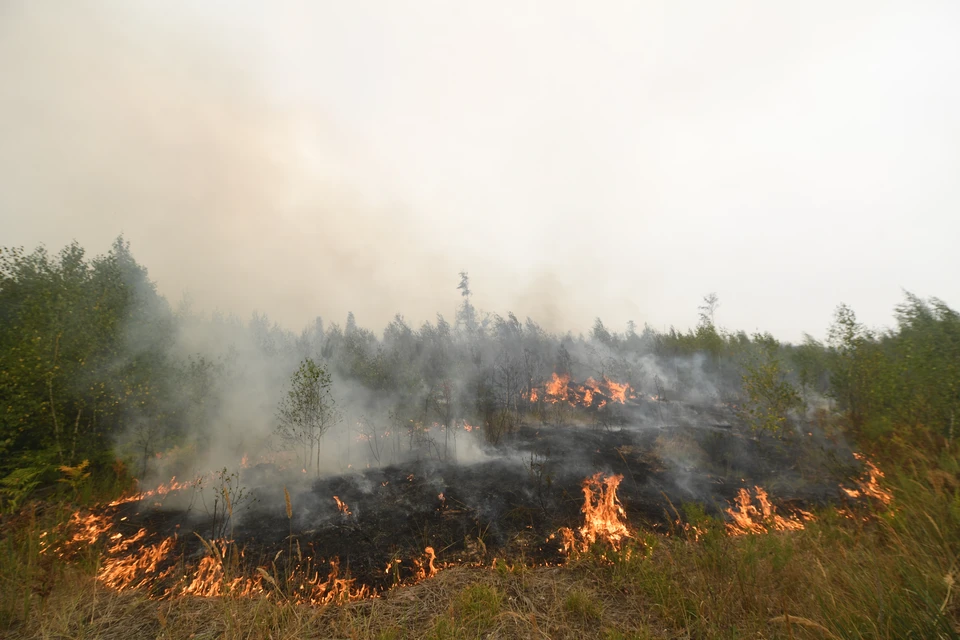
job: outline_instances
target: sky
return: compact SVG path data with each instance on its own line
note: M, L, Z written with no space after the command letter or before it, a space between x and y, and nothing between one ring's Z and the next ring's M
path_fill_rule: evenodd
M398 312L414 323L455 314L459 271L468 270L478 308L532 317L551 330L588 331L596 316L617 331L631 321L659 328L694 326L702 296L715 291L721 300L715 321L727 330L768 331L785 340L824 336L835 306L846 302L868 326L889 326L904 290L960 304L960 108L960 3L946 2L643 2L388 0L166 3L144 0L77 0L68 4L4 0L0 13L0 245L58 249L74 239L95 255L122 233L172 304L188 291L196 308L248 315L256 309L296 331L318 316L340 322L353 310L359 324L378 330Z

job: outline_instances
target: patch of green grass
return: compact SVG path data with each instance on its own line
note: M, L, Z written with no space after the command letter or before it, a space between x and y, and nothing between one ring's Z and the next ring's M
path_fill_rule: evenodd
M564 600L563 608L568 617L578 622L583 623L593 622L601 619L603 607L597 598L585 590L578 587L568 593Z

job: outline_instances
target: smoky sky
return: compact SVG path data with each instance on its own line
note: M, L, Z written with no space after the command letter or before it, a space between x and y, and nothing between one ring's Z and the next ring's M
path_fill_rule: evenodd
M0 4L0 244L58 248L73 239L98 254L121 232L172 303L186 290L199 307L247 314L257 309L295 330L318 315L339 322L351 310L363 326L379 328L398 311L414 322L454 313L458 270L470 271L478 307L533 316L552 330L586 330L596 315L618 330L629 320L658 327L694 325L701 296L715 290L722 300L716 322L730 329L765 330L794 341L805 331L822 336L837 303L848 302L869 325L888 325L902 289L960 304L960 255L954 248L960 229L960 5L954 2L602 2L491 0L481 3L420 1L158 3L140 0L46 3L11 0Z

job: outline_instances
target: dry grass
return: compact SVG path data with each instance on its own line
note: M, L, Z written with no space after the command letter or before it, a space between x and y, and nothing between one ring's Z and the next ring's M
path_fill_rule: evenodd
M892 510L844 514L828 508L803 531L729 538L720 524L689 508L687 515L703 533L697 542L683 537L642 536L622 553L595 550L561 567L527 567L500 562L494 567L453 567L424 582L391 590L379 598L322 607L301 606L264 598L180 598L169 601L152 601L139 593L113 593L95 582L97 556L94 550L70 564L50 562L36 553L39 536L57 514L8 523L0 551L0 636L30 638L347 638L355 639L446 638L760 638L960 638L960 603L954 589L960 550L960 471L955 450L934 459L914 453L897 468L886 464L887 479L896 497Z

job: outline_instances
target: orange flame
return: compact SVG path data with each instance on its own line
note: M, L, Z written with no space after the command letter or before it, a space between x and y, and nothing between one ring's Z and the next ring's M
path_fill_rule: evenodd
M618 549L625 538L631 537L626 524L626 514L616 495L617 489L623 478L622 474L603 478L601 472L583 481L583 491L585 499L583 510L584 516L584 525L579 529L586 546L599 540L609 543L614 549Z
M422 580L434 576L437 572L434 562L436 557L435 550L429 545L425 550L423 558L414 560L414 562L417 568L416 576L417 580Z
M126 553L132 545L142 540L146 535L146 530L141 529L133 536L125 540L119 540L106 550L106 559L97 575L97 580L115 591L121 591L131 588L141 588L167 577L173 572L175 566L171 566L162 572L158 570L159 565L173 550L175 538L169 537L158 543L140 547L128 555Z
M748 489L741 487L735 500L735 507L728 508L726 512L734 521L727 524L727 532L732 535L741 535L765 533L772 530L782 531L787 530L802 530L804 526L803 521L813 520L814 516L810 513L799 509L785 518L777 514L775 506L771 502L767 493L763 488L755 485L754 490L755 507Z
M617 383L605 377L599 382L593 378L589 378L581 385L572 384L570 376L553 373L550 380L544 384L542 400L552 404L566 402L575 407L579 406L586 407L603 408L610 401L621 404L626 404L627 400L637 398L635 393L628 383ZM539 388L532 388L527 399L531 402L536 402L542 397Z
M271 575L265 567L259 567L252 577L241 574L231 578L230 572L240 572L239 558L243 557L242 550L237 553L232 541L220 539L204 543L209 553L195 565L186 567L186 573L178 573L184 563L175 561L174 554L178 539L176 535L154 542L148 542L149 535L146 529L140 529L131 536L115 530L110 514L96 514L76 512L67 524L70 539L52 551L62 554L105 540L106 544L96 579L111 590L120 591L145 588L149 590L148 597L167 599L187 595L206 597L230 596L235 597L269 597L266 582L279 589L278 579ZM295 603L321 605L377 596L367 585L356 586L354 579L340 576L339 559L329 561L329 572L322 573L308 568L296 567L287 582L295 591L287 596ZM423 557L414 560L417 581L437 574L434 548L426 547ZM398 558L387 566L387 571L400 566ZM338 500L345 513L349 513L344 502ZM51 531L40 540L52 539ZM49 547L41 546L41 553L50 551ZM236 567L228 558L237 558Z
M626 514L617 497L617 488L623 479L623 475L615 475L604 478L601 471L583 481L584 505L582 509L584 516L584 524L578 529L579 543L575 534L571 529L564 527L558 531L564 551L568 553L575 551L585 552L596 542L604 542L617 551L626 539L631 537L626 521Z
M853 453L854 457L864 463L867 469L866 471L857 482L859 488L852 489L841 486L840 488L848 497L853 498L865 497L874 499L884 506L889 505L893 499L892 493L880 485L880 479L884 478L884 473L870 460L865 456L859 453Z
M337 507L341 514L348 517L352 513L349 509L347 504L341 500L338 496L332 496L337 505Z
M108 503L108 506L117 506L154 497L163 497L173 492L189 488L194 483L190 482L178 482L174 475L168 483L162 483L154 489L125 496Z

